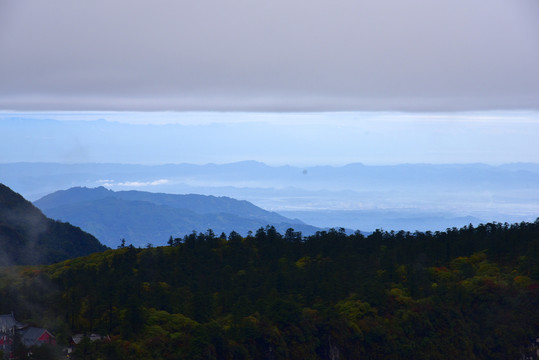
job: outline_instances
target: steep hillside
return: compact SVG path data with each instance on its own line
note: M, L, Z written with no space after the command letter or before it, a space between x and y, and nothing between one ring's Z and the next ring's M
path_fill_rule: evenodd
M309 235L320 229L307 225L300 221L287 218L276 213L266 211L248 202L230 198L190 194L180 195L131 191L123 191L115 192L101 187L93 189L77 187L53 193L34 202L48 216L75 224L94 235L108 246L117 247L122 239L136 246L144 246L150 243L163 246L171 236L181 236L195 231L204 232L211 229L216 233L236 231L243 234L271 224L284 233L289 227Z
M0 183L0 265L6 266L24 264L43 264L52 263L105 250L104 246L91 235L70 224L52 220L44 216L43 213L20 195L6 186Z

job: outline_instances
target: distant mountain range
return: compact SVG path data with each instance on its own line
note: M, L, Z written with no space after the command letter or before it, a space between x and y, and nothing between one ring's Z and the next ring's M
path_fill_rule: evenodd
M242 201L226 197L220 197L191 194L186 195L155 193L136 191L113 191L102 187L94 188L76 187L50 194L34 202L44 213L53 218L72 223L91 233L108 246L116 248L124 238L127 243L137 246L145 246L150 243L154 245L164 245L170 237L181 237L194 231L204 232L210 229L218 235L223 232L228 235L233 230L243 235L269 225L284 233L289 227L309 235L321 229L306 224L299 220L287 218L276 213L264 210L247 201Z
M52 220L48 218L38 209L20 195L4 185L0 183L0 266L35 264L49 264L76 257L87 255L94 252L104 251L106 248L93 236L70 224Z
M152 165L87 163L71 164L47 163L0 163L0 182L7 184L30 200L36 200L57 190L80 186L93 188L103 186L114 191L135 190L176 194L195 194L221 196L246 200L261 208L320 227L344 227L368 232L380 228L388 230L444 230L448 227L460 227L470 223L534 221L539 215L539 163L520 163L495 166L482 164L409 164L374 166L357 163L340 166L316 166L303 168L292 166L270 166L253 160L227 164L174 164Z

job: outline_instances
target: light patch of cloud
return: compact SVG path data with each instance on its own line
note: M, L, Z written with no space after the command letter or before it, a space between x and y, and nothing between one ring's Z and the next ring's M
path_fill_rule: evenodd
M537 112L525 111L517 112L498 111L496 112L474 112L464 113L460 112L452 113L434 113L396 114L380 117L380 120L404 121L405 122L413 121L432 122L439 123L443 122L460 123L526 123L535 124L539 123L539 117L537 116Z
M437 124L442 123L527 123L534 124L539 123L539 117L537 111L514 110L498 111L444 112L407 112L385 111L328 111L306 112L266 112L244 111L14 111L0 110L0 118L51 119L62 121L93 121L100 120L135 125L174 125L197 126L219 124L232 125L236 124L257 123L286 126L305 126L312 125L364 127L366 123L403 122L412 124L421 122Z
M131 181L121 182L113 184L108 184L111 186L115 185L115 186L136 187L140 187L155 186L167 184L169 183L169 180L165 179L160 179L158 180L146 182L142 181Z

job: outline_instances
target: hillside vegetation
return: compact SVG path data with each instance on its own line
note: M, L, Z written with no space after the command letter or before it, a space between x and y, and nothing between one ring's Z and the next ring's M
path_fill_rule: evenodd
M60 342L71 333L98 333L111 336L110 342L82 343L72 358L85 359L473 359L518 359L539 334L539 220L533 223L509 224L492 223L433 233L376 232L367 237L359 233L347 236L343 230L320 232L306 238L290 229L283 235L271 227L261 228L252 236L242 237L233 232L225 238L215 236L212 231L171 239L166 247L139 249L129 246L47 266L3 270L0 279L0 312L14 311L23 320L38 319L54 331Z

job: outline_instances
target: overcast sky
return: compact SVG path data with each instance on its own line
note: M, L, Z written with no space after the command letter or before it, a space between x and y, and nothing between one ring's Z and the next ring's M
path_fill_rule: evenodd
M507 109L539 109L539 0L277 0L265 1L243 0L95 0L89 1L55 0L40 1L0 0L0 110L241 110L246 111L388 110L436 111Z

